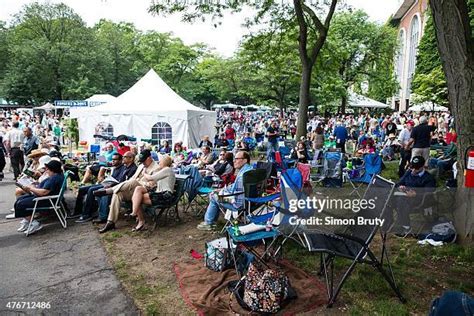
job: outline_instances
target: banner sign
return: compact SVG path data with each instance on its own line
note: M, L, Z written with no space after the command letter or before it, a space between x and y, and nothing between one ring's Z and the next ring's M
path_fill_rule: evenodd
M54 102L55 106L61 106L78 107L86 107L88 106L88 102L83 100L55 100Z

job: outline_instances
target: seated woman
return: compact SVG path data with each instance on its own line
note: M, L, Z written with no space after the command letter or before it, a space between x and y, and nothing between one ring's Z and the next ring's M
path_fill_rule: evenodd
M158 151L161 154L170 154L171 152L171 148L168 141L166 140L162 140L161 143L161 145Z
M200 172L202 176L217 176L221 177L221 176L229 174L233 172L233 155L231 152L227 152L224 150L222 150L219 155L218 159L211 165L206 166L206 169L198 171Z
M213 145L211 141L210 142L210 137L208 135L204 135L202 139L198 146L200 148L202 148L204 146L209 146L211 149L213 146Z
M101 155L105 157L105 162L98 162L94 163L90 166L87 167L83 179L82 178L81 184L85 184L91 181L93 175L94 176L98 178L101 167L105 167L111 164L112 159L113 155L117 152L113 144L111 143L107 143L104 149L105 150L103 154ZM105 169L104 171L101 172L105 172Z
M19 232L23 232L28 231L27 234L31 234L41 229L41 225L37 220L33 220L29 228L28 227L32 212L33 211L29 209L34 207L35 203L33 200L38 197L59 194L64 180L64 177L62 169L62 164L58 161L52 159L49 163L45 164L46 171L48 177L37 186L33 185L23 186L22 189L27 193L20 196L16 201L14 207L16 218L24 217L20 223ZM46 207L51 206L50 201L46 200L44 201L39 201L37 205L39 207Z
M308 163L309 157L308 151L307 150L306 145L304 141L299 141L296 147L292 149L290 158L293 159L297 160L297 162L304 163Z
M145 222L141 205L155 205L166 202L173 198L174 187L176 179L175 174L171 168L172 160L169 156L163 156L159 162L159 170L156 174L150 175L144 175L144 180L156 182L156 190L149 192L144 186L139 186L135 188L132 198L132 212L131 216L136 216L138 222L136 226L132 231L139 231L144 228Z
M382 153L383 158L388 160L390 161L394 159L395 154L396 150L401 146L396 138L395 134L391 133L387 138L383 146Z
M175 166L180 166L187 158L187 153L180 142L179 142L175 144L174 147L173 151L171 153L171 158L174 160L172 161Z

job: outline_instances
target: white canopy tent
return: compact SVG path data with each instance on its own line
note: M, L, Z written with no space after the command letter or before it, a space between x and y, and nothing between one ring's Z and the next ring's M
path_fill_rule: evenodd
M48 102L47 103L41 106L35 107L33 108L36 110L41 110L50 111L55 109L55 106L52 104Z
M348 105L351 107L374 108L387 108L390 106L386 104L385 104L356 93L350 91L348 101Z
M409 108L408 110L410 111L419 112L423 111L432 112L444 112L448 111L448 108L443 106L439 106L439 105L428 102L422 102L424 103L414 105Z
M85 100L88 101L88 105L91 106L96 106L105 103L110 102L116 99L116 97L109 94L95 94Z
M155 71L151 70L129 89L112 101L94 107L88 108L86 112L82 111L70 115L78 119L80 139L92 142L94 138L93 135L100 133L117 136L123 134L141 139L164 139L174 142L181 141L190 148L197 147L203 135L208 135L212 138L215 132L216 116L215 112L201 109L189 103L177 94L161 79Z

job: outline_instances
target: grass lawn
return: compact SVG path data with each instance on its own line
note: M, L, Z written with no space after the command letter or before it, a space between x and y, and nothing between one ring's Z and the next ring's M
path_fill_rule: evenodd
M389 253L397 282L408 303L401 304L381 275L372 266L358 265L345 285L333 309L321 308L311 315L427 315L432 300L446 290L459 290L474 296L474 247L449 244L441 247L419 246L414 239L402 239L391 237L388 241ZM196 314L184 302L180 294L173 269L173 263L190 259L189 250L194 249L204 254L204 242L217 238L217 233L204 232L198 231L195 227L202 220L189 214L184 214L182 223L160 227L153 232L131 233L132 222L119 221L117 230L102 235L102 240L117 275L138 306L145 315L191 315ZM288 242L284 249L284 257L306 271L315 274L319 267L319 257L309 253L295 243ZM397 182L398 163L388 163L382 175ZM336 268L340 272L350 262L342 259L335 262ZM379 242L376 238L373 243L375 253Z

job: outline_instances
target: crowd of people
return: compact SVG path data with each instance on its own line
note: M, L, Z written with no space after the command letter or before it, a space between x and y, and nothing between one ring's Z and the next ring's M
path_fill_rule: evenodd
M186 148L182 142L169 143L164 139L158 145L127 143L107 143L101 148L100 157L97 162L89 162L83 170L78 167L79 160L66 161L62 147L64 143L64 129L62 117L51 114L33 115L26 112L6 111L0 112L0 181L4 176L5 158L9 157L14 180L26 178L33 179L32 183L16 189L17 199L11 214L6 218L23 218L19 231L33 233L41 228L40 222L35 219L30 222L33 197L58 194L64 180L63 170L69 169L74 171L80 183L73 212L79 224L91 221L104 225L98 230L102 233L115 228L122 202L131 202L131 211L128 216L137 219L133 231L140 231L146 226L142 207L171 199L174 191L176 169L182 166L191 165L198 169L201 176L218 178L225 183L227 192L233 192L242 188L242 174L251 169L251 152L256 151L259 159L274 160L274 153L284 148L290 147L288 158L300 163L306 164L319 158L322 151L334 149L344 153L347 159L373 153L381 155L386 161L399 160L400 190L407 192L409 198L414 187L432 185L432 179L417 181L420 177L430 177L425 171L430 167L437 170L438 175L454 169L456 160L456 135L452 116L448 113L435 113L430 115L415 113L374 114L367 112L355 115L312 116L307 127L308 133L296 140L297 113L279 112L250 112L237 110L232 112L218 111L215 139L205 134L197 149ZM197 228L205 230L213 229L218 216L217 199L212 196L203 221ZM240 208L243 200L236 197L230 207ZM445 150L437 156L433 150Z

